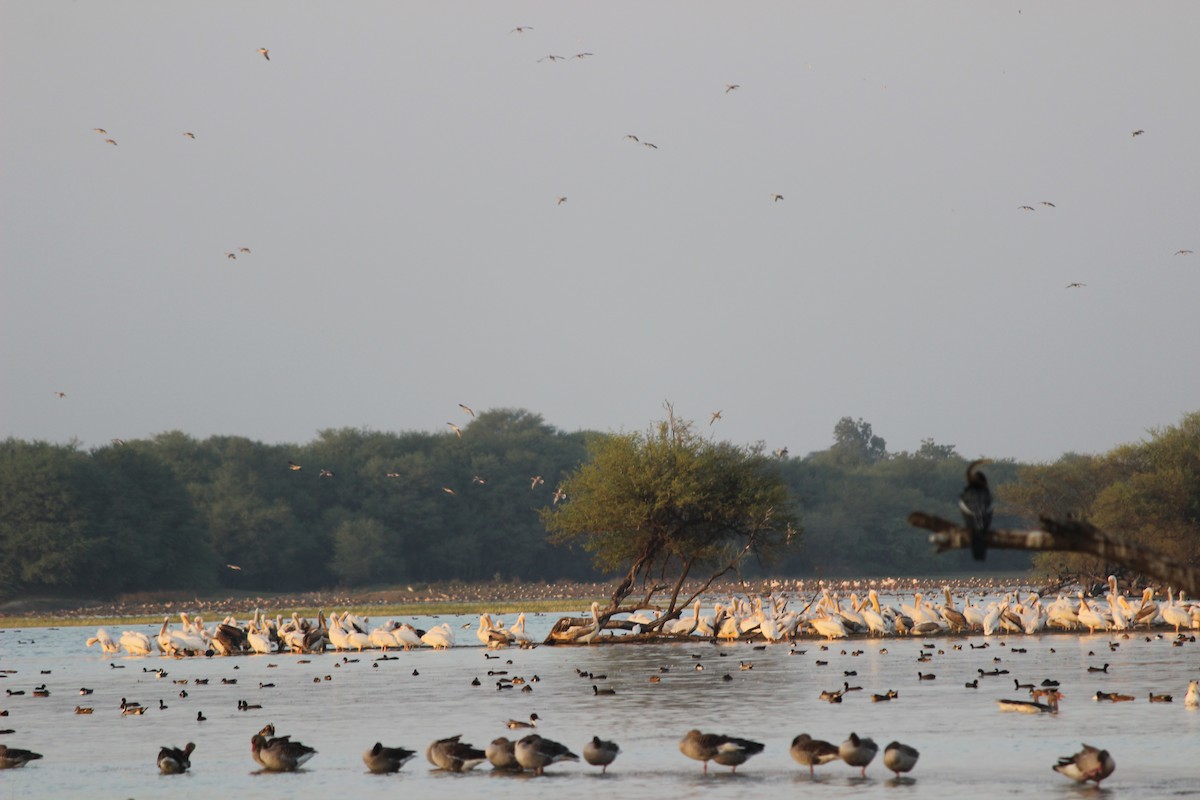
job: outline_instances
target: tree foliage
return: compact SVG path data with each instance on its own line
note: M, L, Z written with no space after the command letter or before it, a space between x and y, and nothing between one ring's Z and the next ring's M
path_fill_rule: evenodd
M708 582L738 566L747 555L766 560L791 539L799 538L790 498L775 462L760 451L701 438L691 424L671 417L644 434L617 434L590 438L587 461L565 478L562 488L567 500L544 510L541 515L552 541L560 544L581 543L601 570L624 572L624 579L613 596L610 612L616 609L639 582L653 589L659 580L672 590L665 620L677 612L681 585L700 566L709 569Z

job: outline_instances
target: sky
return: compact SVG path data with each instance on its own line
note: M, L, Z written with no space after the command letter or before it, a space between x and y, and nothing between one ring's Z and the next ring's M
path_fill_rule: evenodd
M1052 462L1065 452L1101 453L1200 409L1200 103L1200 4L1192 2L548 2L4 2L0 19L0 436L98 446L172 430L304 444L326 428L443 432L466 419L458 406L529 409L560 430L640 431L665 416L664 401L719 439L803 454L829 447L838 418L864 418L896 453L932 439L966 456Z

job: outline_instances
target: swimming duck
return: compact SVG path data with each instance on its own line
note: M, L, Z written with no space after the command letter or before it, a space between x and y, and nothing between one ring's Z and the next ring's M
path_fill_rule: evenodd
M573 753L564 745L542 737L537 734L530 734L517 742L514 747L514 754L521 767L534 770L535 775L542 775L544 768L554 763L567 760L578 761L579 757Z
M509 729L536 728L539 717L536 713L532 713L530 716L528 721L525 721L510 719L505 723Z
M588 764L595 766L602 766L602 773L606 773L607 766L612 763L620 752L619 746L614 742L602 740L594 736L592 740L585 744L582 752L585 760Z
M919 758L919 752L910 746L894 741L885 747L884 756L884 764L886 768L894 772L898 778L902 772L906 773L913 769Z
M719 754L724 754L724 759L717 762L735 767L753 755L765 749L763 744L749 740L718 734L705 734L696 729L691 729L680 742L679 746L682 753L690 758L702 761L704 765L703 772L707 775L707 764L709 760L716 760Z
M156 762L161 774L182 774L190 768L190 756L195 748L195 743L188 742L183 749L165 746L161 748Z
M377 741L372 748L363 754L363 760L371 773L382 774L398 772L401 767L415 755L415 751L402 748L385 747Z
M793 739L790 749L791 756L798 764L810 766L810 776L814 775L815 766L827 763L840 757L840 748L826 741L813 739L808 733L802 733Z
M853 767L861 767L861 776L865 778L865 769L875 757L878 751L878 746L871 738L861 738L852 732L847 739L839 747L839 754L843 761Z
M251 737L251 748L252 756L264 769L274 772L294 771L308 761L318 751L299 742L292 742L288 736L267 739L261 732ZM273 733L274 727L268 726Z
M1083 749L1078 753L1072 756L1059 757L1058 764L1053 766L1054 770L1078 782L1095 781L1098 789L1102 780L1110 775L1115 770L1115 762L1107 750L1101 750L1083 743Z
M33 760L41 759L43 755L28 750L13 748L0 744L0 769L7 769L18 768Z

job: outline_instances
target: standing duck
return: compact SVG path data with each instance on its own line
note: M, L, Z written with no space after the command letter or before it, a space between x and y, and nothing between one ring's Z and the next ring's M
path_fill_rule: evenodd
M567 760L578 761L579 757L573 753L564 745L542 737L537 734L530 734L517 742L514 748L515 757L522 768L534 770L535 775L542 775L545 767L557 762Z
M815 775L814 767L840 758L840 748L826 741L813 739L808 733L802 733L793 740L790 749L791 757L800 764L810 766L810 777Z
M865 769L875 757L878 751L878 746L871 738L861 738L852 732L847 739L839 746L839 754L843 761L853 767L861 767L861 776L865 778Z
M377 741L372 748L363 754L363 760L371 773L381 774L398 772L401 767L415 755L415 751L402 748L385 747Z
M1053 766L1054 770L1078 782L1085 782L1094 780L1098 789L1101 781L1108 776L1115 770L1115 762L1107 750L1101 750L1083 743L1083 749L1073 756L1066 756L1059 758L1058 764Z
M307 762L318 751L299 742L292 742L288 736L268 738L261 732L251 737L251 748L252 756L266 771L277 772L294 771ZM269 726L265 729L274 732L273 726Z
M7 769L18 768L33 760L41 759L43 755L28 750L13 748L0 744L0 770Z
M761 752L764 748L763 744L749 740L718 734L705 734L696 729L691 729L680 742L679 746L682 753L692 759L701 760L704 764L703 772L707 775L707 764L709 760L716 760L720 764L733 766L735 770L737 765L743 763L751 756ZM722 757L719 761L718 754Z
M188 742L183 749L165 746L161 748L157 758L157 766L163 775L182 774L190 768L190 756L196 747L194 743Z
M591 741L587 742L583 749L583 757L588 764L595 766L602 766L602 774L606 772L608 765L612 763L620 752L619 746L614 742L602 740L594 736Z
M913 747L894 741L885 747L884 756L884 764L886 768L894 772L898 780L901 773L907 773L913 769L919 758L919 752Z

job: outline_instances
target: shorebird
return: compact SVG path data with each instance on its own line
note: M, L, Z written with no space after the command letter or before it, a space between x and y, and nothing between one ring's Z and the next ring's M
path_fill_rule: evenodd
M725 84L725 93L728 93L732 91L736 90L740 88L740 84Z
M462 439L462 434L461 430L458 426L451 422L446 423L457 436L458 438Z
M472 408L464 404L460 403L457 405L472 417L476 416Z
M266 60L270 61L269 54L269 49L265 48L259 48L256 52L262 55Z

